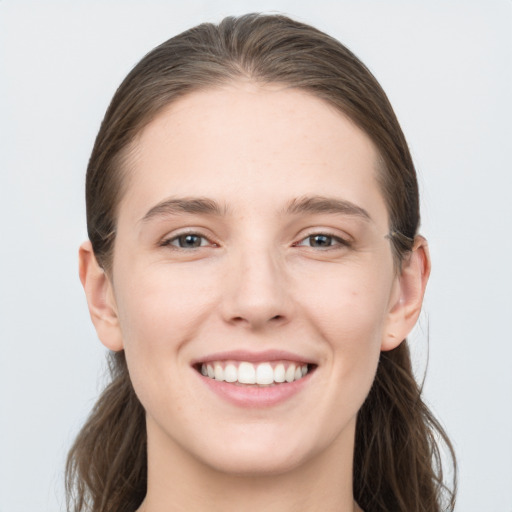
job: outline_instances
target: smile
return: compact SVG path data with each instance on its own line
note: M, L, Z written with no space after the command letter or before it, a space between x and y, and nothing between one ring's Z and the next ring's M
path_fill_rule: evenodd
M280 350L270 350L255 352L243 350L234 350L210 354L192 362L192 367L204 385L222 400L239 408L266 408L275 406L288 401L310 387L309 385L318 367L318 362L302 355Z
M260 362L255 364L245 361L210 361L207 363L202 363L197 367L202 375L214 380L239 385L272 386L279 384L295 382L305 377L312 368L311 365L295 362L285 361Z

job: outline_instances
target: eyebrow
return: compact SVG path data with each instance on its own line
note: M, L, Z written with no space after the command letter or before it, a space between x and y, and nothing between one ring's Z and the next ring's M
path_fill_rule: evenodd
M153 207L142 217L141 222L147 222L156 217L183 213L198 214L204 214L220 216L227 214L227 207L222 207L216 202L207 198L186 198L170 198L164 200Z
M368 212L363 208L347 200L336 198L321 196L304 196L299 198L294 199L288 204L283 213L288 214L298 214L302 213L319 214L325 213L330 214L340 214L359 217L370 222L372 219Z
M368 212L361 207L347 200L336 198L321 196L303 196L301 197L292 199L283 210L281 214L288 215L295 215L304 213L315 214L340 214L359 217L368 221L372 220ZM141 222L147 222L156 217L183 213L196 214L204 214L218 216L225 216L228 212L228 208L221 205L212 199L199 197L187 197L183 198L169 198L164 200L153 207L142 217Z

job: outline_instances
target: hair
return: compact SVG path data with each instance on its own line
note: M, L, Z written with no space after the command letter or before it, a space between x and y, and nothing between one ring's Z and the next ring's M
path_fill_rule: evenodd
M386 95L372 74L353 53L335 39L312 27L280 15L249 14L241 17L227 17L218 24L205 23L175 36L154 49L135 66L118 88L106 113L97 136L87 170L86 195L88 234L97 260L107 273L111 272L116 230L117 209L126 187L131 145L137 135L163 109L184 95L242 80L260 84L279 84L305 91L323 100L348 117L372 139L382 160L377 178L388 209L392 250L397 267L410 252L419 227L419 196L415 169L405 138ZM396 349L381 353L375 380L357 418L353 472L353 491L355 500L367 512L437 512L454 509L457 472L454 451L445 432L421 398L422 389L413 376L408 345L405 339ZM124 352L110 353L111 381L98 400L69 453L66 468L67 509L77 512L135 511L146 495L147 466L145 412L134 391L129 377ZM452 463L453 480L451 489L445 484L441 461L445 452Z

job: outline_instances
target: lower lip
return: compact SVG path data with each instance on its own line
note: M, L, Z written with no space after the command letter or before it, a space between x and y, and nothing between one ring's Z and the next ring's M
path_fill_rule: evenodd
M223 399L239 407L250 408L259 408L270 407L285 402L300 392L309 381L311 375L310 373L298 380L290 383L283 383L265 387L261 387L254 385L247 386L232 384L222 381L218 381L208 377L203 376L198 373L198 375L209 388L211 390Z

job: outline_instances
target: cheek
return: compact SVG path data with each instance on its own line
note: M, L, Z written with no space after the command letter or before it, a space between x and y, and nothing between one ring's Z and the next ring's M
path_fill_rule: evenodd
M189 341L200 336L212 308L211 282L206 282L190 272L178 271L170 266L133 266L123 273L119 264L117 275L116 299L120 325L130 377L137 394L146 411L159 411L162 416L172 416L187 405L184 397L188 396L186 387L188 364L183 364L186 359L184 349ZM168 390L163 398L161 390Z
M377 341L375 337L383 331L389 307L389 302L392 285L392 276L390 272L383 272L379 265L373 269L360 265L333 268L330 272L315 272L310 279L306 279L301 282L314 282L314 287L299 283L297 287L303 288L295 293L297 297L302 297L301 303L319 329L323 330L326 338L332 341L333 348L342 347L346 349L358 349L360 345L368 345Z
M378 265L372 272L366 267L353 266L349 269L340 269L322 277L317 273L314 288L309 287L309 293L299 293L305 298L302 302L302 309L310 324L314 326L331 356L328 363L337 380L350 392L344 396L353 397L355 401L363 401L373 381L379 359L381 344L386 328L393 277L391 271L384 272Z
M141 356L158 358L163 351L175 351L180 344L193 337L200 330L216 299L214 295L215 285L213 275L207 272L197 273L192 267L167 265L144 266L127 268L125 273L119 271L119 285L116 289L116 299L123 338L127 352L136 352Z

